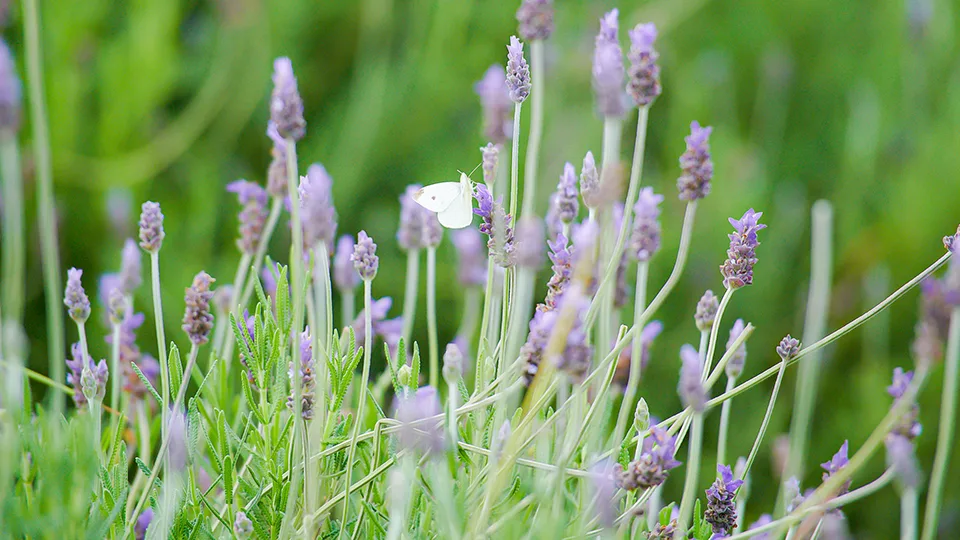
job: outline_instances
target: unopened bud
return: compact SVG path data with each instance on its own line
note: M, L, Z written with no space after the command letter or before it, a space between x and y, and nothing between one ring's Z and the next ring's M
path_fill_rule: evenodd
M397 378L400 385L405 388L410 388L411 379L412 375L412 369L409 365L405 365L401 366L398 372Z
M644 398L640 398L635 410L634 426L638 434L646 431L649 429L650 417L648 406Z

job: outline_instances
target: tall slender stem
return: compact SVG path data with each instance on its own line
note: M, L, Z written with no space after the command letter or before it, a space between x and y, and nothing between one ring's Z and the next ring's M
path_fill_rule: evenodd
M717 455L717 465L726 464L726 454L730 415L732 400L726 400L721 407L721 414L719 424ZM736 386L736 377L728 377L727 382L726 391L729 391Z
M366 329L364 343L364 351L361 381L358 391L358 403L356 409L356 414L349 447L346 473L343 517L341 523L348 523L350 502L349 498L352 490L351 480L358 438L363 420L364 407L366 400L366 395L369 378L372 342L372 316L371 312L372 300L372 280L364 280L364 319ZM339 537L342 538L346 527L340 529Z
M627 386L624 393L614 432L613 444L621 444L627 425L628 420L633 412L634 402L641 377L643 345L638 334L631 341L632 346L631 350L630 365ZM646 306L646 289L649 265L644 261L638 263L637 272L634 311L634 322L639 321Z
M439 383L439 349L437 325L436 300L436 246L431 246L427 248L427 305L428 333L430 360L430 373L429 378L431 386L436 389Z
M931 540L937 536L944 486L947 475L950 456L953 450L953 445L957 404L958 384L958 375L960 375L960 308L956 308L952 313L945 358L944 381L941 404L936 452L927 497L922 539ZM950 271L954 272L959 262L954 260Z
M531 102L531 119L524 165L524 183L522 215L531 215L534 211L535 196L537 184L538 161L543 131L543 99L545 94L544 83L544 45L543 40L538 39L531 41L531 67L532 85L530 98Z
M917 536L918 504L918 493L915 487L903 488L901 496L901 540L916 540Z
M826 331L826 320L828 315L831 284L832 254L832 209L830 203L821 199L815 203L812 209L812 227L811 273L803 337L803 343L813 343L822 338ZM805 457L815 404L821 360L821 354L817 352L799 367L797 390L794 400L793 415L790 432L790 441L785 479L794 476L802 479Z
M510 210L510 214L516 221L516 214L519 185L519 138L522 102L515 104L514 115L512 144L511 163L511 179L509 203Z
M0 176L2 176L4 205L2 234L3 238L2 269L3 286L2 293L5 321L20 323L22 319L25 257L23 201L23 187L19 148L16 133L9 129L1 129L0 134Z
M606 117L604 123L601 169L601 190L609 190L616 179L613 177L615 166L619 161L622 129L622 118ZM597 330L594 342L597 353L597 361L602 358L604 353L608 350L613 336L613 291L610 287L596 293L595 298L600 302L597 325ZM611 242L615 226L612 205L607 205L598 211L600 222L600 230L598 267L604 268L608 265L615 265L619 263L619 258L614 257L614 246Z
M165 435L167 428L168 411L170 400L170 367L166 350L160 284L159 251L150 252L151 270L152 298L154 310L157 344L160 366L162 407L161 416L161 433Z
M748 457L740 480L745 479L758 453L766 431L773 413L785 370L789 362L785 357L780 363L779 369L765 414L752 448Z
M23 20L31 122L33 134L34 163L37 170L38 198L38 212L46 308L49 373L54 380L63 381L65 376L65 367L62 357L64 353L64 329L63 314L59 305L62 297L60 263L59 259L48 128L42 71L42 52L39 32L40 26L37 0L23 0ZM52 393L51 397L55 414L62 412L64 407L64 396L60 393Z
M121 321L112 322L111 364L109 376L111 387L111 395L110 402L111 408L115 411L119 411L120 397L120 347ZM115 417L115 421L111 424L115 427L119 417Z
M355 298L353 290L341 290L341 319L339 327L345 327L351 323L355 315Z
M704 370L701 378L706 381L710 373L718 335L723 315L732 295L736 289L727 289L720 301L718 309L710 331L709 343L703 360ZM703 353L701 348L701 355Z
M402 336L404 343L409 345L415 318L416 318L416 310L419 282L420 249L412 249L407 252L407 263L404 294Z
M702 442L703 420L703 415L695 412L694 416L688 450L687 468L676 533L674 539L686 538L686 534L692 514L694 499L696 499L696 493L699 474Z

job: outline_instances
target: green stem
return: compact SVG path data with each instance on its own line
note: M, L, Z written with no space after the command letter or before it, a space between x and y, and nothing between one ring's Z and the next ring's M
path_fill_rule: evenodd
M438 390L440 370L439 347L437 325L436 300L436 246L431 246L427 248L427 311L428 333L430 360L430 373L429 377L430 385L434 388Z
M358 392L359 398L349 447L346 474L346 484L344 496L344 508L341 523L346 524L348 520L350 504L349 499L352 489L351 481L356 450L361 425L363 424L363 414L369 377L372 342L372 316L371 312L372 300L372 280L364 280L364 309L365 329L364 352L361 382ZM346 525L340 529L339 537L343 538Z
M23 312L23 290L25 282L24 273L25 258L22 171L16 133L9 128L0 130L0 177L2 175L4 208L3 216L3 245L2 262L4 321L21 324ZM1 351L5 356L10 355L10 351Z
M152 296L156 331L157 344L160 366L161 388L161 395L163 402L161 406L161 433L165 436L167 428L168 411L170 400L170 367L166 350L161 297L159 259L159 252L150 252L151 270Z
M826 331L826 320L828 316L831 285L832 253L832 209L829 202L822 200L815 203L812 209L811 273L803 338L803 343L812 343L822 338ZM799 367L797 390L794 399L793 415L790 433L790 441L785 479L794 476L802 478L806 453L815 404L822 355L818 352Z
M784 358L780 363L779 369L765 414L752 448L748 456L744 470L740 479L744 480L748 474L751 467L758 453L773 413L785 370L787 366L787 360ZM718 459L718 463L721 463Z
M544 78L544 41L537 39L530 42L532 87L530 96L531 106L531 119L524 165L524 183L522 215L533 215L537 183L538 163L543 131L543 101L545 93Z
M628 381L621 404L614 432L613 444L619 445L623 438L630 417L634 410L634 403L641 376L642 344L639 334L631 340L631 354ZM646 261L638 262L637 271L634 311L634 321L639 321L646 306L646 289L649 267Z
M407 252L407 263L404 294L402 338L405 344L409 346L412 331L416 314L416 308L419 285L419 277L420 249L412 249ZM348 321L343 324L349 324Z
M721 415L719 425L717 453L717 465L726 464L726 452L729 427L730 412L732 400L728 400L723 403L721 410ZM728 377L727 382L726 391L730 391L736 385L736 377Z
M511 180L509 204L510 204L510 210L509 214L516 220L517 201L519 186L519 146L520 126L522 102L515 103L514 114L511 161Z
M49 139L42 71L42 52L39 32L40 26L37 0L23 0L23 21L31 123L33 134L34 164L37 170L38 200L38 213L46 306L47 332L49 372L54 380L61 381L65 379L65 367L62 357L64 353L64 329L63 314L59 305L62 299L60 266L55 215ZM55 415L61 414L65 405L63 394L53 393L51 397Z
M340 327L342 328L352 323L355 313L355 296L353 290L341 290L341 320Z
M708 346L706 351L706 355L703 358L703 366L702 379L706 381L710 373L711 368L720 326L726 308L732 296L736 289L726 289L724 294L720 301L717 313L711 326Z
M901 497L901 540L916 540L917 536L918 506L918 494L915 487L904 488Z
M478 389L482 389L486 382L483 379L482 368L485 358L488 353L489 344L487 338L491 314L491 306L493 294L493 286L495 277L494 262L492 257L488 257L487 272L487 279L484 294L484 300L479 333L477 355L475 363L475 369L474 392L476 393Z
M945 358L944 385L942 394L937 445L927 497L922 539L931 540L937 536L943 493L950 458L953 448L958 388L958 375L960 375L960 308L956 308L952 313ZM952 266L960 264L955 261ZM951 272L958 270L952 267Z
M688 450L688 459L686 465L687 469L679 513L677 532L674 538L685 538L692 515L694 499L696 499L696 493L699 473L702 443L703 415L697 412L694 416Z

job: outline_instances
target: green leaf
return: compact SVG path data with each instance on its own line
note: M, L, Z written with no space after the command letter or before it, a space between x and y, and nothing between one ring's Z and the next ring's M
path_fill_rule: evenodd
M220 452L224 460L226 459L230 452L230 448L226 433L227 427L226 417L222 410L217 410L217 434Z
M253 358L249 336L249 335L246 331L246 325L244 323L242 332L233 314L230 314L230 326L232 329L236 340L239 353L244 355L247 358Z
M667 527L670 523L672 516L673 505L672 503L661 509L659 516L659 522L662 527Z
M126 418L122 414L118 422L112 446L112 451L108 461L111 465L119 463L118 455L122 442L123 431L126 424Z
M163 401L161 397L157 391L149 381L144 375L137 364L131 361L130 364L140 380L155 399L160 406L163 407Z
M199 456L198 451L199 446L200 426L202 420L197 405L197 399L192 397L189 401L187 417L187 443L188 453L194 461L197 461Z
M241 387L249 409L255 414L259 423L265 425L267 421L260 409L259 405L255 400L247 377L244 374L241 378Z
M223 479L225 502L229 505L233 503L234 489L234 478L233 457L230 455L225 455L223 462Z
M399 363L395 364L391 357L388 344L384 342L384 355L387 360L386 364L390 370L391 378L391 383L393 387L395 396L399 396L402 395L400 385L398 378L398 372L400 365ZM401 350L403 346L403 339L401 337L398 343L398 360L399 358L399 350Z
M414 340L413 347L413 353L411 365L411 383L412 385L411 390L416 390L419 386L419 381L421 364L418 343Z
M136 464L143 474L148 477L152 475L151 469L141 460L138 455L134 460Z
M170 343L168 358L168 363L170 375L170 382L171 396L175 397L179 392L183 375L183 366L181 361L179 349L174 342Z

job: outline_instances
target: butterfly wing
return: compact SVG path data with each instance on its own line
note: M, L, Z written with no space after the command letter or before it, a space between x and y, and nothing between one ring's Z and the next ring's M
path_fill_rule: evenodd
M459 196L445 210L438 212L438 218L441 225L450 229L461 229L469 226L472 222L473 217L472 192L472 187L469 179L465 174L461 174L460 189Z
M461 182L444 182L427 186L422 188L413 195L414 201L430 211L437 212L441 212L445 210L461 198L462 186Z

